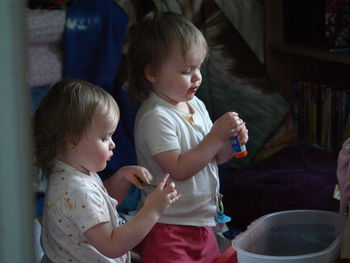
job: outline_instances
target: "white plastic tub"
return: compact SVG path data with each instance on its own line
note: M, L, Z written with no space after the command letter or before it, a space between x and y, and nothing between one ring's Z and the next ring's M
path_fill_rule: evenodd
M232 241L233 248L237 251L237 259L238 263L329 263L334 263L340 252L341 238L347 217L334 212L315 210L291 210L269 214L258 219L244 232Z

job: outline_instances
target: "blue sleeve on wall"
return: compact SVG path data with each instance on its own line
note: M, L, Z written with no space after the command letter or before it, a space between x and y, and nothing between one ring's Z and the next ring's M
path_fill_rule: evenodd
M122 51L127 31L128 17L126 13L112 0L75 0L68 6L64 42L64 61L63 74L64 78L77 78L86 80L99 86L111 93L121 59Z

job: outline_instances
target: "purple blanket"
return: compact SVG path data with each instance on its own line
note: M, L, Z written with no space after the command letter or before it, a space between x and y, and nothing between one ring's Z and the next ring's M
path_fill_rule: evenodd
M234 228L243 229L253 221L263 215L278 211L296 209L314 209L334 211L338 211L340 202L332 198L334 187L337 182L336 174L337 156L336 154L327 153L308 145L300 145L287 148L275 154L269 158L252 164L242 171L233 172L230 177L226 177L222 178L222 182L221 191L224 196L225 213L232 217L232 221L228 224L230 228Z

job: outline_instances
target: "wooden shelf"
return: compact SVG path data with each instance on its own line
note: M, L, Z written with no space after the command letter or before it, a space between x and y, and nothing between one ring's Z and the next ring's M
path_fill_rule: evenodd
M289 54L307 57L309 58L332 62L348 64L350 65L350 52L344 53L331 53L328 49L317 47L312 47L292 44L286 43L271 43L267 46L270 50L271 51L276 51L284 53Z
M334 84L335 83L350 83L350 52L343 52L333 53L327 48L320 46L310 46L288 42L284 30L284 24L283 0L267 0L264 2L265 6L265 63L267 71L276 89L282 94L289 104L292 110L295 105L295 97L293 93L293 83L301 81L312 83ZM344 136L328 129L327 131L332 137L337 136ZM300 43L306 43L306 39L299 39ZM294 26L303 27L302 23ZM328 149L332 149L334 145L329 146ZM333 116L328 119L335 117Z
M283 0L265 0L265 64L268 73L275 86L291 105L293 105L293 99L291 96L291 82L305 80L310 81L339 82L350 82L350 53L331 53L327 48L309 46L298 44L287 43L284 38Z

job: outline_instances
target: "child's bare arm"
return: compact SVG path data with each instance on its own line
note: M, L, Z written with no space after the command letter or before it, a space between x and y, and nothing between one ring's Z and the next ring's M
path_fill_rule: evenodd
M113 229L111 223L109 222L99 224L87 230L85 233L88 242L104 255L112 258L119 257L126 253L136 246L147 234L157 221L163 211L178 199L179 196L177 194L174 183L171 183L164 189L165 182L169 176L167 174L162 180L157 187L156 190L149 194L143 207L132 219L123 225Z
M161 166L163 170L171 174L172 178L180 181L185 180L196 174L215 158L219 157L220 164L222 161L232 157L232 149L228 147L230 142L229 141L230 137L234 136L245 127L243 121L239 118L237 113L229 112L220 117L214 124L211 130L198 145L188 151L182 152L179 150L174 150L161 153L154 156L157 163Z

